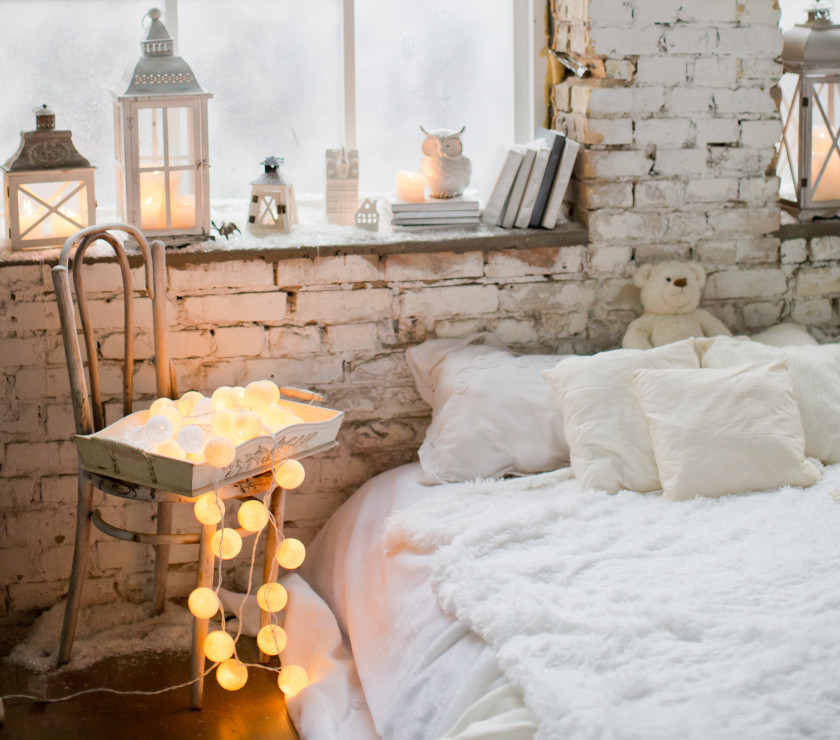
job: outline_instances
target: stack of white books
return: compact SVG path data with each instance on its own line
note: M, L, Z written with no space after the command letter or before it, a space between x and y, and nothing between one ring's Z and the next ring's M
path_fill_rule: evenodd
M401 230L439 229L454 228L474 228L478 226L480 218L479 199L465 195L446 199L429 199L418 202L411 202L394 199L389 200L391 215L391 223L394 228Z

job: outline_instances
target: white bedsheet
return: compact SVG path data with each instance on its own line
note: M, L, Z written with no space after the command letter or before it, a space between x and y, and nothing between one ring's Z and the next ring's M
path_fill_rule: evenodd
M369 481L334 515L310 547L301 573L332 609L344 634L349 638L362 687L378 734L387 740L485 739L531 740L536 730L532 715L523 705L520 694L501 674L495 656L486 643L459 622L440 613L430 586L431 557L407 551L385 556L381 540L384 520L390 512L411 505L444 487L429 488L416 482L420 466L412 464L387 472ZM357 740L354 734L335 736Z

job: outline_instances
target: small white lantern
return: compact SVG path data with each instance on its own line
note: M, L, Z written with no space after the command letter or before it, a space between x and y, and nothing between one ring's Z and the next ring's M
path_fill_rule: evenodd
M153 9L147 14L151 21L146 37L141 43L143 55L134 68L121 95L115 94L115 127L118 204L122 219L143 230L146 236L175 244L207 239L210 235L207 101L212 96L200 87L191 69L183 59L174 55L174 43L160 19L160 10Z
M251 182L252 190L249 211L248 230L255 234L278 233L290 233L292 225L299 223L293 186L285 182L278 168L284 160L269 156L261 163L264 167L264 173L258 178Z
M359 165L358 150L342 147L338 149L327 149L325 158L326 172L325 208L328 223L340 225L353 225L355 221L355 215L358 208L359 188Z
M783 206L803 220L840 215L840 149L837 144L840 131L840 26L832 24L828 9L818 6L808 10L808 21L785 32L782 58L784 74L780 83L780 110L783 122L783 131L778 152L777 174L781 177L780 197Z
M5 214L7 231L13 250L59 246L69 236L95 222L94 166L76 150L71 139L72 135L70 130L55 131L55 113L45 105L36 110L36 131L21 132L21 143L16 153L3 164Z

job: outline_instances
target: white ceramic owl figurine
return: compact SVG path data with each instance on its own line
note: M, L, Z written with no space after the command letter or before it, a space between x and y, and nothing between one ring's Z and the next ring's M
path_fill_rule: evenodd
M426 176L430 198L450 198L461 195L469 184L471 173L471 160L462 154L462 143L460 138L466 127L456 132L448 129L439 129L428 133L421 125L420 130L427 136L422 146L423 156L420 163L420 171Z

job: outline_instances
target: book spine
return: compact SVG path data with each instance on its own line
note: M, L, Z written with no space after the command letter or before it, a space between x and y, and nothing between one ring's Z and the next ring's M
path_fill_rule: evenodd
M482 216L482 220L489 225L496 225L503 211L518 170L524 155L522 151L510 149L507 154L505 161Z
M580 146L575 140L567 139L561 160L546 210L541 224L543 228L551 229L555 227L571 176Z
M566 137L558 132L549 132L553 137L550 153L545 172L531 216L529 223L530 228L538 228L541 224L558 167L561 159Z
M514 228L527 228L529 224L534 205L545 170L547 163L550 150L546 148L538 151L536 155L534 163L517 216L514 223Z

